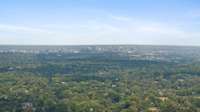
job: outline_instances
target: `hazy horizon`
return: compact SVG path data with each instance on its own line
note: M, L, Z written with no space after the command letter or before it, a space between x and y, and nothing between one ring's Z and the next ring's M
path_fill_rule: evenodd
M77 0L78 1L70 0L59 0L55 1L43 0L28 0L30 1L22 0L18 1L14 0L0 1L0 45L145 45L190 46L200 46L200 1L196 0L170 0L164 1L156 0L152 1L146 0L122 0L124 1L116 0Z

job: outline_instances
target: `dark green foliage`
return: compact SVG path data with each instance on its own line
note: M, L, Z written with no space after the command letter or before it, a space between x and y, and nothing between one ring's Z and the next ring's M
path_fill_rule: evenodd
M137 46L133 47L127 46L99 46L91 46L88 49L86 45L85 47L63 47L63 51L59 50L56 52L49 52L49 50L62 49L58 47L52 48L38 47L23 48L29 50L38 49L42 51L38 53L31 52L25 53L15 52L8 52L0 53L0 112L148 112L153 110L163 112L199 112L200 110L200 57L198 48L192 48L150 47L141 47ZM135 53L140 57L133 57L132 54L126 52L135 49L139 50ZM151 54L162 50L168 53L155 54ZM67 50L74 50L80 52L67 52ZM98 48L105 49L105 51L98 51ZM21 47L17 47L14 49L23 49Z

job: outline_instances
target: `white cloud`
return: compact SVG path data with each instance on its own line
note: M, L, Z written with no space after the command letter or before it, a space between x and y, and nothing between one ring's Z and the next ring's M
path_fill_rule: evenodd
M51 33L53 33L45 29L37 28L23 26L11 25L0 24L0 31L9 32L15 32L30 33L49 33L47 34Z
M130 17L122 16L107 15L109 17L104 20L88 20L87 22L72 24L55 24L43 25L36 27L38 28L32 27L21 26L11 25L6 25L0 24L0 31L5 33L4 34L0 33L0 43L8 43L12 40L13 43L22 43L22 41L27 44L31 43L32 44L175 44L180 45L184 44L185 45L200 44L196 41L200 41L199 36L200 38L200 33L196 31L196 32L189 31L180 27L176 25L164 22L141 20L143 19L137 20ZM9 37L7 40L2 37ZM9 34L9 32L14 32L14 34ZM23 36L22 33L27 33Z
M116 16L111 14L109 15L111 19L118 21L131 21L132 19L132 18L125 16Z

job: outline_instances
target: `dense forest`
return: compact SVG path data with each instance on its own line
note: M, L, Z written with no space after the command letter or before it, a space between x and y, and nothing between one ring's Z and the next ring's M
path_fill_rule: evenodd
M0 46L0 112L200 112L200 47L195 47L160 46Z

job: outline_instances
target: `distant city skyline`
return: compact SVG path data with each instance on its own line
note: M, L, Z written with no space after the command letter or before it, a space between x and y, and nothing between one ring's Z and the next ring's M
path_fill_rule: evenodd
M200 0L7 0L5 1L0 1L0 45L92 45L121 44L126 45L124 44L149 45L181 45L200 46Z

